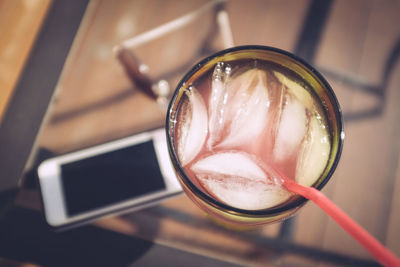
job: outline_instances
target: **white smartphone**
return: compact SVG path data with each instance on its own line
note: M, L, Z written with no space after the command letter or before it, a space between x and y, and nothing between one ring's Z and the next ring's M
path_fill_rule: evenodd
M38 168L38 177L44 210L45 217L49 225L55 228L63 228L86 223L107 215L114 215L136 210L154 205L167 198L177 195L183 191L175 175L168 153L164 129L158 129L107 143L50 159L41 163Z

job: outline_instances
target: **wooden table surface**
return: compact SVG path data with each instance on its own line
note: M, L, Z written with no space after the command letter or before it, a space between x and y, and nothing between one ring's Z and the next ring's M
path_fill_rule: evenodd
M49 6L51 0L30 1L32 3L20 1L0 0L0 31L2 34L0 41L0 122L10 99L14 88L21 72L38 33Z
M400 98L400 26L399 21L400 1L360 0L343 0L329 1L326 22L313 48L308 54L302 52L317 25L310 25L310 11L317 1L306 0L260 1L248 2L234 0L226 2L235 45L256 44L278 47L303 56L325 75L337 95L344 114L346 138L342 157L337 170L323 191L335 203L396 254L400 256L400 160L400 107L397 102ZM198 8L208 1L188 1L131 1L125 0L115 1L97 0L90 3L62 73L46 124L38 139L41 148L60 154L127 136L149 129L164 126L165 110L138 90L131 82L113 53L113 47L128 39ZM261 266L333 266L373 264L371 256L339 227L314 205L309 202L295 218L289 240L282 240L280 223L261 227L251 231L237 232L219 227L209 220L184 194L156 207L130 214L98 220L94 225L131 236L135 236L174 248L236 264ZM166 78L173 88L186 70L180 68L179 60L193 62L202 55L196 54L199 44L215 26L212 22L212 14L205 14L201 22L133 50L141 62L149 65L151 77L155 79ZM5 67L7 54L0 51L1 99L5 103L22 63L11 69ZM37 189L24 189L18 201L19 205L40 210ZM0 15L8 13L3 7L13 12L8 21L16 21L19 14L14 2L2 0L0 4ZM49 2L42 0L29 7L39 17L44 15ZM8 34L6 39L1 39L0 47L10 44L21 45L21 40ZM217 34L210 47L215 50L223 48ZM25 31L15 28L12 32L24 35ZM5 263L22 264L3 258ZM27 52L13 61L20 62ZM0 29L4 29L5 22L1 21ZM11 72L10 76L5 76L5 70ZM15 1L21 4L29 1Z

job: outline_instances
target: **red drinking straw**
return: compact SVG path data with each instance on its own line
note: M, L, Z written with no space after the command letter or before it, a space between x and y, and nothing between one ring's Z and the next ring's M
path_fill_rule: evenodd
M372 255L375 257L378 262L385 266L400 266L400 259L398 258L370 234L332 202L322 193L315 188L303 186L287 178L283 178L283 185L290 191L298 194L314 202L327 214L334 220L356 240Z

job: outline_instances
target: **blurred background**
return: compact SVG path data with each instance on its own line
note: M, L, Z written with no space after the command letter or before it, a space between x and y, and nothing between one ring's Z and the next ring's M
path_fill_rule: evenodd
M209 1L103 0L83 1L41 0L0 0L0 135L15 126L13 122L14 106L18 97L34 107L37 100L46 108L45 117L30 119L34 114L19 107L21 117L35 125L30 137L33 141L23 147L31 152L26 158L11 149L19 144L7 141L10 148L7 152L24 170L13 206L0 222L0 265L9 266L185 266L189 264L214 266L373 266L377 264L366 251L312 203L308 203L294 218L282 223L264 226L250 231L233 231L215 225L183 194L156 207L125 215L98 220L93 224L58 234L48 230L44 224L38 188L32 177L32 169L40 158L61 154L124 137L164 125L165 109L143 93L132 81L113 50L115 46L126 44L128 40L177 18L200 9L204 11L189 24L152 41L127 48L147 70L146 74L152 82L167 81L172 91L186 71L200 59L227 46L216 17L216 11L223 10L227 12L234 45L256 44L277 47L291 52L305 59L326 77L338 97L344 116L346 138L341 160L335 173L323 191L335 203L396 254L400 257L400 115L400 108L397 102L400 98L400 25L399 20L400 0L278 0L250 1L228 0L216 5ZM33 59L39 67L59 55L50 40L62 38L70 28L54 24L51 36L43 34L57 18L54 14L63 14L68 19L77 5L83 10L82 19L71 16L71 25L77 25L72 44L66 44L65 64L53 78L51 72L43 74L56 82L43 99L39 93L24 94L21 80ZM38 58L39 51L47 51ZM213 8L202 9L206 4ZM5 155L5 146L0 148Z

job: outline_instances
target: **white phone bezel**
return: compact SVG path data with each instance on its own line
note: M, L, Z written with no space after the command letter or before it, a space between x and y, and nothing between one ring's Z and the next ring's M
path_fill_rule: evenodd
M152 131L141 133L136 135L86 149L46 160L39 165L38 170L39 183L42 196L42 200L46 219L49 225L53 227L59 227L110 215L120 214L124 212L131 211L150 206L158 203L165 198L179 194L182 190L174 171L169 157L164 128ZM76 161L136 144L145 142L153 139L153 142L161 173L164 179L166 189L122 202L73 216L68 216L67 213L61 179L61 165Z

